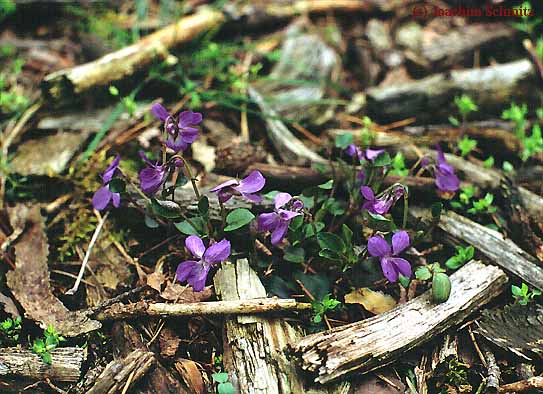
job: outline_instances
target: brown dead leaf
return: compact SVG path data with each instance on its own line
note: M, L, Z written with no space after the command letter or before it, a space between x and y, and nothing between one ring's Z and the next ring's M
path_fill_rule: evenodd
M160 297L166 300L175 302L180 303L199 302L207 300L211 297L213 293L210 287L205 287L203 291L199 292L194 292L191 287L184 286L177 283L168 282L165 289L160 293Z
M196 363L193 361L185 359L180 359L175 363L175 367L181 376L186 385L188 386L192 394L201 394L205 393L205 388L204 383L201 372L199 370Z
M392 309L396 306L396 301L391 296L387 295L380 291L374 291L368 288L361 288L345 295L345 303L350 304L361 304L365 309L374 314L379 314Z
M36 321L44 329L51 324L60 334L70 337L77 336L100 328L101 324L97 321L88 318L86 312L68 310L59 299L54 296L50 285L47 259L48 255L48 241L44 230L45 224L38 205L28 206L20 204L8 210L11 223L26 223L25 230L14 246L15 252L15 270L7 273L7 284L16 300L20 303L25 312L26 317Z
M159 337L160 353L162 357L169 358L175 356L181 340L175 333L171 328L165 327L161 332Z
M162 287L162 286L166 281L166 276L161 272L157 272L155 271L147 276L147 285L152 288L159 292L161 291Z
M3 310L10 315L11 315L12 318L16 318L20 316L20 315L17 308L15 304L11 298L6 296L0 292L0 304L3 305Z

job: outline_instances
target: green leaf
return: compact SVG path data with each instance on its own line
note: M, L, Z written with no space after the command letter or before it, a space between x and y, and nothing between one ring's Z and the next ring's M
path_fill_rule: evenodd
M44 363L51 365L52 363L52 357L50 353L48 352L43 352L42 354L41 352L41 357Z
M319 246L323 249L328 249L337 253L344 253L346 250L346 246L343 240L337 235L333 233L327 232L317 234L317 239Z
M204 216L208 214L209 208L209 200L207 196L203 196L200 199L199 203L198 201L198 209L200 213L200 214Z
M353 135L350 133L343 133L345 134L340 134L336 136L335 141L335 145L337 148L344 149L353 142Z
M461 156L464 157L468 155L477 145L477 141L473 139L471 139L467 136L464 136L458 143L458 148L459 148L461 152Z
M315 236L313 224L309 223L305 225L304 230L305 237L308 238L312 237L314 234ZM323 228L324 230L325 225L323 222L315 222L314 225L318 234Z
M506 172L512 172L514 170L514 166L509 162L508 161L504 161L502 165L502 169Z
M329 249L323 249L319 251L319 256L327 259L334 260L341 260L341 255L336 252Z
M206 222L203 218L198 216L199 217L194 217L190 219L194 227L186 220L178 223L174 223L174 226L182 233L186 235L203 235L206 233L205 228Z
M118 96L119 94L119 92L118 88L113 85L112 85L110 86L109 87L109 93L113 96Z
M304 222L304 218L303 215L300 215L295 217L290 221L289 227L292 231L296 231L297 230L302 226Z
M333 187L333 180L330 180L325 183L319 185L317 186L321 189L327 190L331 190Z
M457 256L453 256L446 261L445 264L448 268L454 270L459 268L465 263Z
M220 372L222 373L216 373L212 374L212 378L214 382L219 383L226 383L228 380L228 373L224 372Z
M345 224L343 224L342 227L342 235L345 242L347 246L352 244L352 239L353 233L351 229Z
M122 193L124 192L126 188L126 184L124 180L119 178L113 178L109 183L109 190L113 193Z
M227 215L226 220L227 225L224 230L226 232L233 231L242 227L246 225L252 221L255 217L253 213L247 209L243 208L239 208L234 210Z
M220 383L217 388L218 394L235 394L234 386L230 382L226 382L224 383Z
M495 160L493 156L489 156L483 163L483 166L486 168L492 168L494 166Z
M458 127L460 124L459 120L452 116L449 116L448 119L451 124L456 127Z
M374 160L373 165L375 167L382 167L391 165L392 161L388 152L384 152L381 154Z
M407 289L409 286L410 282L410 278L404 276L400 274L399 275L398 280L401 286Z
M522 292L520 288L518 286L512 285L511 287L511 291L514 296L520 297L522 296Z
M147 215L145 215L144 220L145 225L149 228L154 229L152 228L157 228L159 227L159 223L149 216Z
M273 200L275 197L279 192L279 191L274 190L262 195L265 198L271 200Z
M285 248L284 255L284 259L287 261L297 263L301 263L305 261L305 253L304 249L300 247L288 246Z
M419 266L415 271L415 277L419 280L427 280L431 278L432 276L432 274L428 268L429 267L423 266Z
M158 200L154 198L151 201L151 207L153 212L157 215L166 218L179 218L181 209L178 204L172 201L166 200Z

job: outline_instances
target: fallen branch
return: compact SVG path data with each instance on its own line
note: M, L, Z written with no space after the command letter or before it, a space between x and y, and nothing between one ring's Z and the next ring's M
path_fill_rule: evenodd
M111 361L97 379L93 387L86 394L113 394L122 392L124 393L146 374L155 362L154 353L141 350L134 350L127 357L120 359Z
M487 266L477 261L471 261L451 276L452 290L449 300L441 304L433 304L431 300L431 292L429 291L411 301L392 310L369 319L343 326L327 332L315 334L305 337L295 346L294 351L301 359L301 367L305 370L316 373L315 382L326 383L354 371L367 372L391 362L404 353L423 343L462 321L473 312L492 299L502 291L507 280L505 273L495 266Z
M438 225L443 231L455 238L460 239L473 246L495 264L519 277L527 283L543 291L543 269L536 258L524 251L509 239L504 239L502 235L499 233L451 211L442 212L440 221ZM429 220L431 214L428 210L413 207L409 210L414 216Z
M15 347L10 348L0 348L0 376L7 375L12 375L28 377L34 379L41 380L48 378L58 381L74 382L78 380L81 373L82 364L86 357L86 350L82 348L72 347L58 348L51 351L51 355L52 361L51 365L44 363L40 357L32 351Z
M311 304L305 303L300 303L293 299L281 299L274 297L272 298L262 298L247 300L217 301L213 302L198 302L181 304L163 303L149 303L142 301L131 304L116 303L94 317L98 320L112 320L129 319L144 316L159 316L166 317L207 315L242 314L257 314L269 312L288 311L301 311L311 309Z

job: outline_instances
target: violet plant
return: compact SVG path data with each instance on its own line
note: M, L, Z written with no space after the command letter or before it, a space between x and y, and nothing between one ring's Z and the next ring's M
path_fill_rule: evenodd
M217 265L229 259L235 247L245 242L266 244L270 254L296 264L309 264L313 261L337 265L345 273L363 262L379 260L383 277L392 283L409 281L413 269L410 262L401 255L417 238L412 240L407 231L408 188L400 181L392 183L386 179L391 172L402 177L411 174L413 169L406 169L403 157L393 160L385 150L355 145L351 137L340 136L336 141L340 157L330 164L333 178L320 185L308 188L298 195L279 191L266 194L273 202L271 209L266 209L266 203L260 194L266 186L266 178L258 171L252 171L244 177L228 180L210 188L208 195L202 195L185 154L199 135L198 125L202 120L202 114L186 110L175 116L160 104L153 104L152 114L163 123L161 151L156 160L143 151L139 153L144 165L138 174L138 185L119 167L121 159L117 156L102 175L102 185L92 198L95 209L104 210L109 206L118 207L123 198L142 213L148 226L172 225L185 236L186 258L179 262L175 274L176 280L191 286L194 291L202 291L210 280L209 275ZM452 192L458 190L459 180L440 149L435 162L425 166L434 174L438 191ZM184 208L177 203L175 189L191 181L197 210ZM328 288L315 298L320 299L333 292ZM220 206L220 216L212 209L211 205ZM399 226L394 221L399 212L402 219ZM250 204L246 207L234 208L238 203ZM247 253L247 248L240 247L238 253ZM258 251L253 248L251 255L257 257Z

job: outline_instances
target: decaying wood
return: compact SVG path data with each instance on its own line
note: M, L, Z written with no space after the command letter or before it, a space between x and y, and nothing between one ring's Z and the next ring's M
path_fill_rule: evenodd
M440 229L457 239L462 240L472 246L496 264L519 277L524 281L534 287L543 290L543 268L539 263L537 259L517 246L512 240L506 239L499 233L467 218L450 211L442 212L440 221L438 225ZM429 220L431 213L427 210L413 207L409 210L414 216Z
M516 382L500 386L499 393L514 393L525 392L530 391L534 389L543 389L543 376L536 376L525 380Z
M36 321L44 329L49 325L53 325L60 334L72 337L101 328L100 322L88 318L85 312L68 310L57 297L53 294L49 280L48 259L48 241L45 232L45 224L38 205L31 207L20 204L8 210L12 227L25 229L15 244L16 269L6 274L8 285L17 301L21 304L25 312L25 317Z
M129 355L124 358L111 361L97 379L93 387L86 394L114 394L122 392L129 392L127 390L146 374L155 362L155 358L153 353L140 350L134 350Z
M142 301L131 304L116 304L111 306L107 309L96 316L97 320L114 320L135 318L141 316L160 316L167 317L184 316L207 315L238 314L256 314L269 312L292 311L311 309L311 304L305 303L300 303L293 299L281 299L274 297L246 300L221 301L209 302L198 302L181 304L163 303L149 303Z
M409 302L387 312L369 319L343 326L327 332L310 335L298 342L294 349L295 354L300 357L302 369L315 373L315 382L326 383L354 371L366 372L391 362L401 355L462 321L470 314L498 295L503 290L508 278L502 270L494 266L486 266L478 261L471 261L451 276L452 290L449 300L441 304L433 304L431 300L431 292L429 291Z
M237 393L259 394L308 393L326 393L326 390L304 388L303 381L297 372L292 362L288 360L283 350L286 346L291 346L297 342L298 334L288 323L280 319L269 319L257 316L233 316L226 320L224 339L224 363ZM222 300L247 300L265 297L266 291L256 273L251 269L247 259L237 260L236 265L226 262L214 277L215 288Z
M503 102L512 100L521 101L527 101L534 94L533 85L536 80L536 71L530 60L524 59L508 63L495 65L484 68L454 71L433 75L423 79L398 85L370 88L367 93L367 110L372 119L385 120L390 121L404 119L416 114L419 121L440 117L446 117L451 113L454 96L464 93L470 95L477 102L480 111L487 113L498 113L502 108Z
M10 348L0 348L0 376L7 375L22 376L34 379L42 380L46 378L57 381L75 382L80 378L82 364L86 357L86 350L82 348L72 347L65 347L54 349L51 353L52 362L51 365L45 364L38 355L30 350L24 349L16 347Z
M446 361L450 357L458 357L458 337L447 334L444 337L443 342L436 348L432 354L432 359L431 364L432 370L435 370L438 365Z
M189 394L190 390L185 385L178 377L174 376L170 370L162 365L160 361L156 360L156 365L152 372L147 374L141 379L139 387L142 393L157 394ZM132 326L124 322L115 322L112 331L115 343L120 351L120 357L126 357L133 351L138 349L144 352L149 352L149 348L143 341L141 334Z

